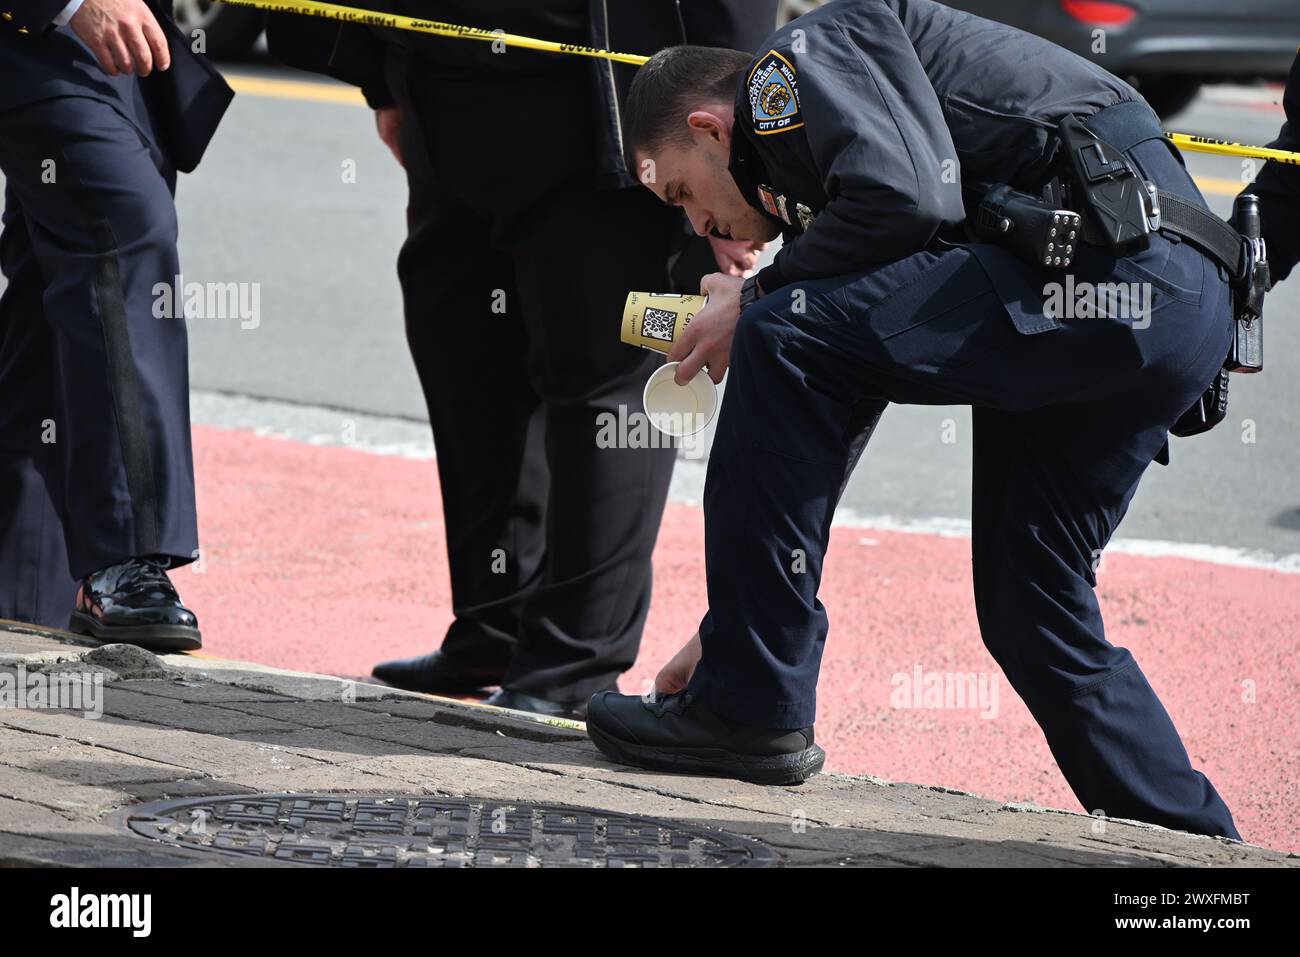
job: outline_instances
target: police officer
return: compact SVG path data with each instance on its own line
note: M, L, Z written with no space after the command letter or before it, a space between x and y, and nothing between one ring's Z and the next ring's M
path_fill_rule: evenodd
M1267 245L1270 277L1274 284L1285 279L1300 259L1300 166L1268 161L1256 178L1243 192L1257 194L1260 199L1261 233ZM1300 152L1300 53L1297 54L1285 89L1283 104L1287 118L1276 140L1269 144L1272 148Z
M629 290L663 290L674 284L671 261L684 268L701 245L710 264L685 282L695 289L702 273L727 265L738 275L758 258L750 245L715 237L688 251L680 213L663 208L630 177L623 163L618 118L634 69L599 60L530 51L500 43L351 28L286 16L271 21L271 51L287 62L357 83L376 112L377 130L404 166L409 186L408 235L398 261L408 340L424 392L436 445L455 619L436 651L376 665L374 675L399 687L452 695L500 684L488 703L548 714L580 718L593 691L610 688L635 659L649 605L652 553L675 458L672 448L601 447L601 417L639 411L644 382L662 358L618 342L617 321ZM648 53L682 40L727 46L757 44L775 24L775 0L555 0L444 1L377 4L384 10L578 45Z
M177 171L193 170L233 94L171 21L170 5L122 0L0 0L0 167L6 182L0 265L8 282L0 301L0 617L68 628L109 641L188 651L201 646L196 618L181 602L165 571L195 559L197 544L188 405L186 331L181 319L155 319L155 286L179 275L173 190Z
M984 642L1041 726L1061 770L1086 810L1208 834L1238 836L1230 813L1210 782L1192 766L1172 722L1129 651L1107 643L1094 589L1096 563L1173 422L1199 397L1223 363L1233 329L1226 272L1175 234L1153 233L1147 250L1126 257L1071 241L1075 281L1148 284L1153 297L1139 313L1047 308L1048 285L1066 273L1031 264L1001 245L945 240L965 218L962 184L1006 183L1034 192L1054 173L1058 123L1072 114L1134 163L1144 178L1204 209L1204 202L1137 92L1098 67L1043 40L927 0L850 0L828 4L775 33L756 56L685 48L663 51L641 70L625 116L630 163L655 171L649 187L664 201L682 206L698 231L765 240L780 230L786 244L754 282L714 275L704 282L711 298L676 351L684 381L706 366L715 380L732 370L708 471L704 502L709 607L696 636L659 675L655 697L596 694L589 705L588 732L604 753L620 763L778 783L800 782L821 767L824 755L814 741L815 689L828 618L817 596L833 510L849 470L885 402L972 405L974 418L973 569L976 607Z

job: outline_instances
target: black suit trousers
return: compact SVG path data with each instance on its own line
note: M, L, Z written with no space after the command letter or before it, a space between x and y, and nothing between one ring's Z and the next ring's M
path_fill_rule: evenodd
M681 221L643 188L599 193L594 186L589 74L584 64L560 61L544 71L452 73L422 61L390 64L390 83L403 111L403 150L410 188L408 236L399 260L409 342L426 397L436 444L456 618L441 647L449 660L501 669L507 688L556 700L579 700L612 684L635 660L650 600L652 552L676 455L671 447L600 447L602 416L640 414L643 383L662 358L619 342L621 308L628 290L666 290L669 245Z

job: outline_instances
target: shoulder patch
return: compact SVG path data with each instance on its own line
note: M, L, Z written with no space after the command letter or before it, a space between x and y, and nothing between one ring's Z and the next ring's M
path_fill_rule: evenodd
M772 50L758 60L747 81L747 89L755 132L761 135L788 131L803 126L796 83L796 71L792 64L778 52Z

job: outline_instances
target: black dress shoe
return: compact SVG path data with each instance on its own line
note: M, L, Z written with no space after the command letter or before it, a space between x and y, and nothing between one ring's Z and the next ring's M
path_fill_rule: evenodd
M166 574L167 560L145 557L128 559L91 574L81 582L68 629L107 642L134 644L159 652L194 651L202 647L196 616L180 602L177 592Z
M823 767L825 752L814 743L813 727L795 730L751 728L729 720L698 705L689 691L657 696L651 700L607 691L592 696L587 715L587 732L600 751L615 762L655 770L734 778L757 784L800 784Z
M372 670L373 676L389 685L406 690L442 695L455 695L470 694L487 687L497 685L504 676L504 671L496 673L486 669L462 669L449 664L439 649L431 653L415 657L384 662L376 665Z
M549 717L556 717L571 720L582 721L586 719L588 702L584 700L571 702L558 702L503 688L484 699L483 703L488 705L533 713Z

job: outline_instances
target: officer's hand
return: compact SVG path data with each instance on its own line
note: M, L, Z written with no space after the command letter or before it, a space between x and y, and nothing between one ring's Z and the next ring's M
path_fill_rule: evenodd
M701 293L709 297L708 303L691 321L668 355L669 361L680 362L674 378L678 385L686 385L707 364L709 377L716 383L721 383L728 366L731 344L740 311L739 298L742 279L720 273L705 275L701 282Z
M396 106L387 106L376 109L375 117L378 134L383 143L388 147L400 165L404 166L400 143L401 116L400 109Z
M660 670L655 680L655 692L663 694L672 694L685 689L702 655L702 648L699 634L697 631L681 650Z
M67 24L87 46L108 75L122 74L148 76L154 69L164 71L170 68L170 53L165 35L153 13L142 0L85 0Z
M748 277L756 268L760 256L768 243L744 240L724 239L709 235L708 238L718 267L725 274L742 278Z

